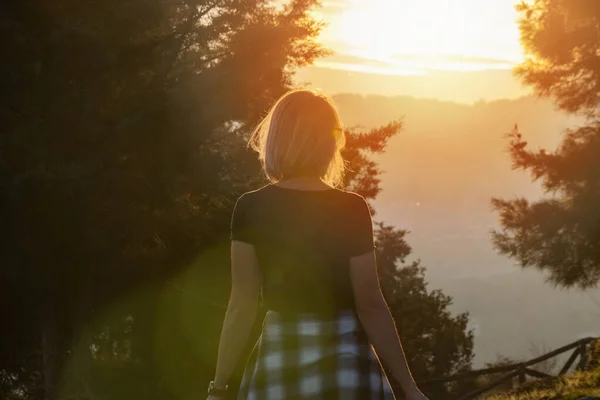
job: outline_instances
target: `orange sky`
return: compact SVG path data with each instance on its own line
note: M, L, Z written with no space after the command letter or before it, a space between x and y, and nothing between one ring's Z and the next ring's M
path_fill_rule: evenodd
M328 24L320 39L337 54L319 62L319 66L352 70L358 70L389 74L422 75L431 70L462 71L497 69L509 69L522 58L517 23L518 15L514 7L521 0L331 0L323 2L323 6L315 15Z
M359 93L392 95L401 94L462 102L472 102L481 99L514 98L528 93L511 74L511 70L523 57L519 41L518 16L514 6L523 0L324 0L321 8L315 11L315 17L327 24L319 39L336 54L318 61L313 66L299 71L298 81L307 82L328 92L350 91Z

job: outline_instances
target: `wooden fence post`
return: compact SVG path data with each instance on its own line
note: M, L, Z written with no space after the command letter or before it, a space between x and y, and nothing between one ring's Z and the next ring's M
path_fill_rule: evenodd
M559 376L565 375L569 370L575 361L580 355L580 349L578 346L573 352L559 373Z
M518 373L519 385L526 383L526 367L524 363L520 363L518 367Z
M584 342L582 342L579 347L580 351L580 359L577 368L578 371L582 371L586 369L588 358L588 344Z

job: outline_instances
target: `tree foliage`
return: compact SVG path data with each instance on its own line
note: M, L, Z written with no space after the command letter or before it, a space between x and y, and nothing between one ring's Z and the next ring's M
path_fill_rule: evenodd
M374 161L368 156L374 154L379 154L384 152L389 139L398 133L402 127L402 123L399 119L384 126L372 130L368 132L357 132L351 129L346 133L347 143L343 151L343 156L346 163L346 173L344 177L344 182L346 189L358 193L367 199L374 199L381 190L379 185L381 181L380 176L382 172Z
M449 309L453 300L439 289L430 290L425 279L425 268L417 261L407 262L406 258L411 254L411 249L405 238L407 231L397 229L380 222L376 231L377 257L381 286L395 321L411 370L418 381L426 381L433 378L445 377L470 370L473 357L474 336L468 325L468 313L463 313L453 316ZM464 393L465 387L454 387L442 384L423 386L424 391L432 398L449 398L458 391Z
M311 62L325 52L314 40L321 27L308 14L318 1L296 0L279 7L265 0L143 0L84 3L63 0L55 2L35 1L9 1L2 4L0 16L3 56L0 78L3 93L0 110L3 132L0 141L0 167L3 265L0 278L1 308L11 329L3 334L0 347L1 360L15 363L3 383L38 381L38 388L22 394L36 398L55 398L63 383L59 375L73 350L72 346L91 329L89 322L133 291L172 279L205 250L218 245L220 238L226 237L231 207L237 196L257 181L258 165L243 146L243 135L267 107L290 86L293 69ZM153 330L155 299L147 295L147 302L121 308L103 334L87 334L88 340L105 341L107 349L128 342L150 357L152 342L142 337ZM135 311L135 326L125 335L123 325ZM146 379L148 391L163 396L151 379Z
M196 397L203 392L213 372L219 332L229 289L228 252L229 217L237 196L264 183L257 160L244 145L249 131L275 99L291 87L293 71L327 53L315 40L321 26L309 16L317 0L296 0L275 3L264 0L144 0L93 2L4 1L0 10L2 50L0 114L3 130L0 140L0 208L3 266L0 270L0 310L5 328L0 332L0 397L12 400L81 396L110 399L179 399ZM403 286L414 300L396 290L397 321L421 320L408 312L429 314L422 333L416 322L402 332L410 347L419 376L447 373L465 365L471 351L460 335L462 316L454 324L446 309L450 299L440 293L426 293L422 270L406 268ZM347 187L372 200L379 191L379 170L369 154L384 151L387 140L399 131L399 121L369 132L350 132L344 155L348 162ZM388 234L379 256L392 253L388 270L394 269L397 248L409 251L403 238ZM418 310L401 308L425 300ZM441 321L435 326L436 312Z
M547 273L549 281L558 286L588 288L597 286L600 281L600 172L600 125L597 118L600 81L600 65L597 61L599 41L597 26L600 15L600 3L584 0L537 0L520 6L521 16L521 38L529 57L517 70L518 75L541 95L553 97L561 108L568 111L588 114L589 120L585 126L567 131L561 145L554 151L530 150L522 133L516 128L510 135L510 150L514 168L529 171L534 180L540 181L547 195L545 199L535 202L521 198L513 200L493 199L493 205L500 214L501 230L493 233L493 243L499 251L514 258L524 267L535 267Z
M566 111L597 114L600 89L598 83L600 76L600 65L597 60L600 49L600 37L596 28L600 20L600 4L593 0L535 0L530 2L523 2L517 8L521 15L520 24L521 42L527 54L526 60L515 70L525 84L531 85L540 95L553 97L559 106Z

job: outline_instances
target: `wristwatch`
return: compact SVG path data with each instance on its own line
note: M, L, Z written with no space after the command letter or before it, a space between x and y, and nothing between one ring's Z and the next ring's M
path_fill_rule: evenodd
M208 391L208 395L211 396L219 397L223 397L226 395L228 386L227 387L226 385L224 389L217 389L214 384L214 381L211 381L209 385Z

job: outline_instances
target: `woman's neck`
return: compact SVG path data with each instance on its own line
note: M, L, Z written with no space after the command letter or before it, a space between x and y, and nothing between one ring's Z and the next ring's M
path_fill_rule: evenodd
M301 190L325 190L332 189L332 187L323 182L321 179L314 177L295 177L283 179L273 185L285 188Z

